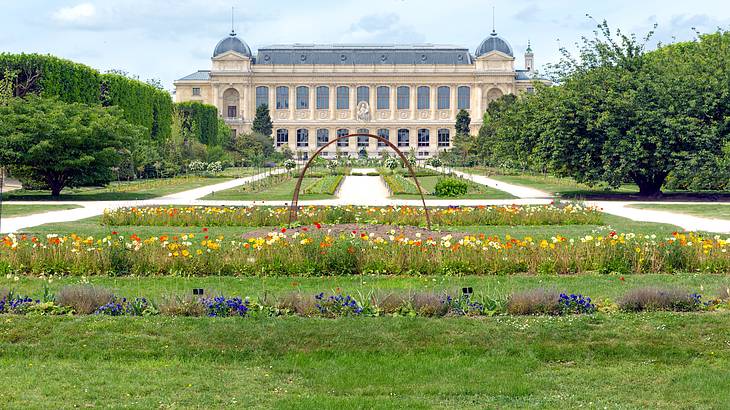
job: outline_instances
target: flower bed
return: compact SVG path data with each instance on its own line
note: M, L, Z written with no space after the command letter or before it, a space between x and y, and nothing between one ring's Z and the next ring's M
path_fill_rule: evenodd
M282 226L288 223L289 207L236 207L192 206L190 207L135 207L106 210L102 218L102 224L114 226L144 225L149 226ZM602 214L598 208L570 204L563 206L551 205L451 207L429 209L433 225L452 226L503 225L597 225L602 223ZM420 226L425 224L424 208L405 206L389 207L339 206L303 206L298 213L298 219L301 224L309 225L317 223L324 224L358 223Z
M206 233L141 238L135 235L128 237L114 235L98 238L90 237L49 235L42 237L8 235L0 244L0 272L18 274L127 275L310 275L392 274L401 275L472 275L521 273L564 274L590 272L617 273L730 272L730 241L719 237L707 238L692 234L678 233L664 240L653 235L637 235L612 232L605 236L570 238L559 236L545 239L501 237L490 237L482 234L457 237L450 234L437 237L414 233L412 238L393 230L383 235L355 230L348 233L332 234L318 224L305 232L287 233L286 229L250 238L207 237Z

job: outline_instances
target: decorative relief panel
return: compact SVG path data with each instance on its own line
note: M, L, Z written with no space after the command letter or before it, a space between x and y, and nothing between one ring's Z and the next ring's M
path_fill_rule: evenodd
M309 118L309 110L297 110L295 116L298 119L305 119Z
M340 110L337 115L338 119L348 119L350 116L350 111L348 110Z
M289 117L289 111L278 111L277 114L277 118L280 119L288 119Z
M381 119L385 120L390 118L390 111L388 111L382 110L384 111L379 111L378 117Z
M399 116L400 119L408 119L410 116L410 111L402 110L404 111L400 111L398 116Z
M325 110L320 110L322 111L319 111L317 116L318 116L319 119L328 119L329 117L329 111Z
M419 113L419 118L422 119L428 119L430 116L430 111L428 110L420 110Z
M448 119L450 115L450 112L445 110L439 112L439 118L442 119Z

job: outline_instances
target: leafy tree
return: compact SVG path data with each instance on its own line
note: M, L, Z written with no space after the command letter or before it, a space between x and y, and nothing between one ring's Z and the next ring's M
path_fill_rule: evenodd
M120 151L142 137L144 130L123 120L119 109L73 103L66 103L54 98L50 99L29 96L25 99L13 99L8 105L0 107L0 153L0 162L8 164L16 175L50 189L53 196L58 196L64 187L96 184L109 182L113 177L113 170L120 162Z
M272 135L273 125L269 112L268 104L263 104L258 106L256 110L256 114L252 126L252 131L263 135L268 136Z
M239 159L244 166L257 165L263 165L263 162L268 160L277 161L283 156L275 151L272 137L254 132L249 134L241 134L232 139L229 149L238 154Z
M469 114L466 110L462 109L458 113L456 117L455 128L457 135L469 135L470 131L469 130L471 119Z

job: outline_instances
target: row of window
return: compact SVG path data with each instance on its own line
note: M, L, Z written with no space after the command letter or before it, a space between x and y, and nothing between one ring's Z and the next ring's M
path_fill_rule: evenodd
M328 86L317 86L315 90L315 103L316 109L330 109L330 90ZM431 86L419 86L416 90L416 109L430 109L431 97ZM437 95L436 102L438 110L451 109L451 86L440 86L436 89ZM350 109L350 87L346 86L336 86L335 103L336 109ZM400 110L410 109L410 86L398 86L396 90L396 108ZM390 109L390 86L377 86L376 91L376 109ZM309 109L309 98L310 88L306 86L298 86L295 90L295 109ZM289 109L290 90L288 86L278 86L275 91L276 109ZM470 109L470 86L458 86L457 91L457 109ZM265 104L269 107L269 87L260 85L256 90L256 107ZM356 90L356 104L362 101L370 101L370 86L358 86Z
M309 129L296 129L296 147L309 147ZM410 129L397 129L397 147L410 147ZM430 129L417 129L417 147L426 147L430 146ZM439 129L437 132L437 141L438 147L450 147L450 133L449 129ZM316 143L317 147L323 146L330 142L329 129L316 129ZM288 129L276 129L276 147L287 145L289 141L289 133ZM357 136L357 147L368 147L370 143L370 138L366 136ZM377 129L377 135L386 140L390 141L390 129ZM336 134L337 138L345 137L351 133L348 129L337 129ZM349 147L349 138L344 138L337 141L336 145L339 147ZM369 134L369 129L358 129L356 133L361 134ZM377 141L377 147L386 147L385 142Z

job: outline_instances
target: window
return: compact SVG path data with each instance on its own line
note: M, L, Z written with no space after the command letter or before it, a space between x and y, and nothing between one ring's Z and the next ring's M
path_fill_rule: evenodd
M235 118L237 113L237 106L228 106L227 109L227 117L230 118Z
M193 87L192 90L192 95L195 96L199 96L201 95L201 91L200 87Z
M345 86L337 87L337 92L336 109L349 109L349 87Z
M370 89L366 86L359 86L356 91L357 103L364 101L369 103L370 94L369 93Z
M427 86L420 86L417 90L417 109L421 110L425 110L430 109L430 88Z
M387 129L378 129L377 134L378 136L383 138L387 140L389 140L389 130ZM380 141L378 141L377 146L380 147L385 147L388 146L384 143Z
M285 86L279 86L276 90L276 109L289 109L289 88Z
M410 88L407 86L401 86L397 88L397 109L402 110L409 109L410 101Z
M534 87L527 87L526 91L530 94L534 94Z
M437 104L439 110L450 109L450 89L447 85L438 87Z
M286 129L277 129L276 132L276 146L278 147L283 145L287 145L289 141L288 134L288 130Z
M329 141L329 130L327 129L317 129L317 146L320 147L326 145Z
M346 139L338 140L337 145L339 147L347 147L349 144L349 138L344 138ZM338 129L337 132L337 138L345 136L349 134L349 130L347 129Z
M357 144L358 148L365 148L369 146L369 142L370 138L367 136L358 136L357 139ZM357 130L358 135L359 134L369 134L369 130L367 129L362 128Z
M457 90L457 109L461 110L462 109L466 110L470 109L470 88L467 86L460 86Z
M399 128L397 137L398 139L397 143L398 147L408 147L409 145L409 130L407 129L400 129Z
M308 147L308 130L306 129L298 129L297 132L297 147Z
M450 145L450 133L448 129L439 129L437 139L438 137L438 147L449 147Z
M329 87L325 86L319 86L316 90L316 109L329 109Z
M390 88L386 86L378 86L377 89L377 96L376 109L389 109Z
M256 108L257 108L262 105L270 106L269 101L269 88L265 86L258 86L260 87L256 87Z
M309 109L309 88L305 86L300 86L296 88L296 109Z
M428 147L430 144L430 134L428 129L419 129L417 134L418 144L419 147Z

